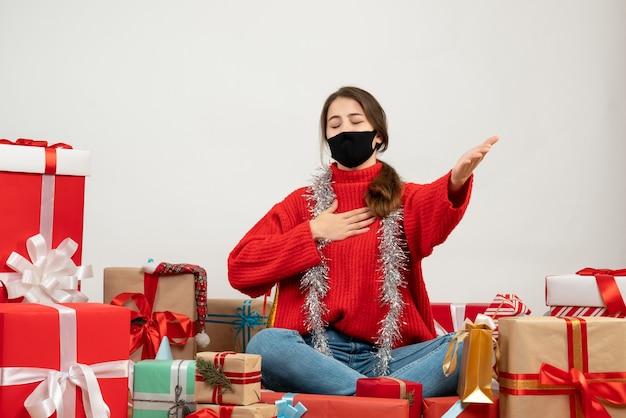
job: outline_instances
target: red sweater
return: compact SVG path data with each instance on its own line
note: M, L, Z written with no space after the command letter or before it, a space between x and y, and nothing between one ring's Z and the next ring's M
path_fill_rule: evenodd
M228 279L234 288L253 297L261 296L279 282L279 291L275 303L274 327L293 329L304 335L307 331L304 325L305 314L303 310L304 294L300 288L300 278L305 271L321 262L309 225L310 215L306 198L306 188L300 188L275 205L243 238L228 256ZM406 275L407 286L400 289L405 304L400 331L403 339L395 346L406 345L435 338L435 333L430 303L422 275L421 260L431 254L436 245L443 243L462 217L469 202L472 178L451 202L448 193L449 173L430 184L405 183L403 198L404 218L404 230L410 254ZM344 334L375 343L380 323L388 309L381 306L380 272L378 268L379 253L377 232L380 222L378 218L367 233L327 244L323 249L329 268L329 290L324 300L329 312L323 318ZM364 195L371 180L380 172L382 164L378 163L372 167L356 171L343 171L331 165L333 188L338 200L338 213L365 206Z

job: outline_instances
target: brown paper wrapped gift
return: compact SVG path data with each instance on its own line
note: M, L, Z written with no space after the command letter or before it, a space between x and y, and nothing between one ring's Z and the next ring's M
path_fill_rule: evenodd
M277 416L277 407L274 405L263 403L256 403L251 405L243 406L220 405L212 404L196 404L196 410L209 409L216 412L220 417L239 418L272 418Z
M248 405L260 402L261 378L261 356L259 355L230 352L199 352L196 356L196 379L194 399L196 403L206 403L232 405Z
M626 408L615 403L626 403L626 352L623 345L626 340L626 321L622 319L601 317L580 318L532 317L501 318L499 325L500 333L499 341L501 353L499 367L500 399L500 415L508 418L549 417L626 417Z
M211 339L208 347L198 349L202 351L211 351L215 352L228 351L244 352L249 339L258 332L266 327L267 319L272 306L272 301L263 299L207 299L207 306L208 313L206 317L205 331Z
M195 283L193 274L181 274L177 275L166 275L160 276L152 312L163 312L167 311L188 316L191 321L196 321L197 315L195 296ZM117 296L123 293L144 293L144 272L141 268L123 267L106 267L104 271L103 281L104 287L103 301L108 304ZM193 360L197 350L195 340L192 336L184 345L171 344L171 350L173 359ZM142 358L142 347L130 354L130 359L138 363ZM124 306L136 309L132 301L128 301ZM177 342L170 338L171 343Z

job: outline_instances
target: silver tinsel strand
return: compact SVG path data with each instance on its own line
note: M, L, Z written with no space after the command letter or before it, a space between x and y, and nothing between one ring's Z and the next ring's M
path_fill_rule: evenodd
M303 308L305 315L305 327L311 334L315 350L332 357L325 330L327 324L322 318L328 311L323 300L329 290L328 279L328 266L322 250L329 241L320 239L316 245L322 261L320 264L310 269L303 275L300 285L301 290L306 291L305 302ZM321 173L313 178L312 185L308 188L305 196L309 204L309 209L312 220L331 205L336 196L332 188L331 180L332 174L330 168L321 169Z
M400 208L390 214L381 221L378 233L379 235L380 268L382 276L381 295L381 305L388 307L388 313L381 322L377 342L378 349L375 357L379 360L375 371L381 376L387 374L389 362L392 360L391 351L395 343L401 339L400 327L402 314L405 305L400 292L400 288L406 285L403 274L406 270L407 257L404 248L402 220L404 211Z
M400 326L404 304L399 289L405 285L403 273L406 269L407 256L404 250L403 229L403 211L399 208L380 221L380 227L377 232L379 237L380 268L382 277L381 294L381 305L389 307L389 311L381 323L376 344L379 347L375 356L378 360L377 371L380 376L387 373L393 345L401 339ZM303 276L300 284L301 290L306 292L305 301L303 308L305 312L305 326L312 336L314 347L319 351L332 357L325 330L327 324L321 319L328 310L323 300L329 290L328 277L328 266L322 250L329 241L323 240L316 244L322 260L320 264L308 270ZM305 195L309 204L311 219L316 217L330 206L336 197L331 184L332 173L330 168L324 168L313 180Z

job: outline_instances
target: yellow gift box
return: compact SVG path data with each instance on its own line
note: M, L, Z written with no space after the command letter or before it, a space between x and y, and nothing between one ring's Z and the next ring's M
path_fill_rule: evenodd
M601 317L578 318L568 317L512 317L499 319L500 362L499 367L500 399L500 415L508 418L544 416L549 417L626 417L626 352L623 345L626 340L626 321L622 319Z
M244 406L260 402L261 380L261 355L230 352L198 352L196 356L196 378L194 398L196 403L206 403Z

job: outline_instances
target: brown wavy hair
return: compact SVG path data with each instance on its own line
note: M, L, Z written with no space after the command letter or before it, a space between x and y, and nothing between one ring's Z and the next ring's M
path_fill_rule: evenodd
M327 138L326 134L328 110L333 101L340 97L352 99L359 103L363 109L366 118L370 123L382 141L378 151L380 153L384 152L388 147L389 140L387 122L385 111L376 99L368 92L357 87L344 86L330 95L325 101L320 118L320 126L322 142L322 146L327 145ZM377 217L385 217L400 206L403 189L403 183L395 169L387 163L381 161L382 169L378 176L372 180L365 195L366 204Z

